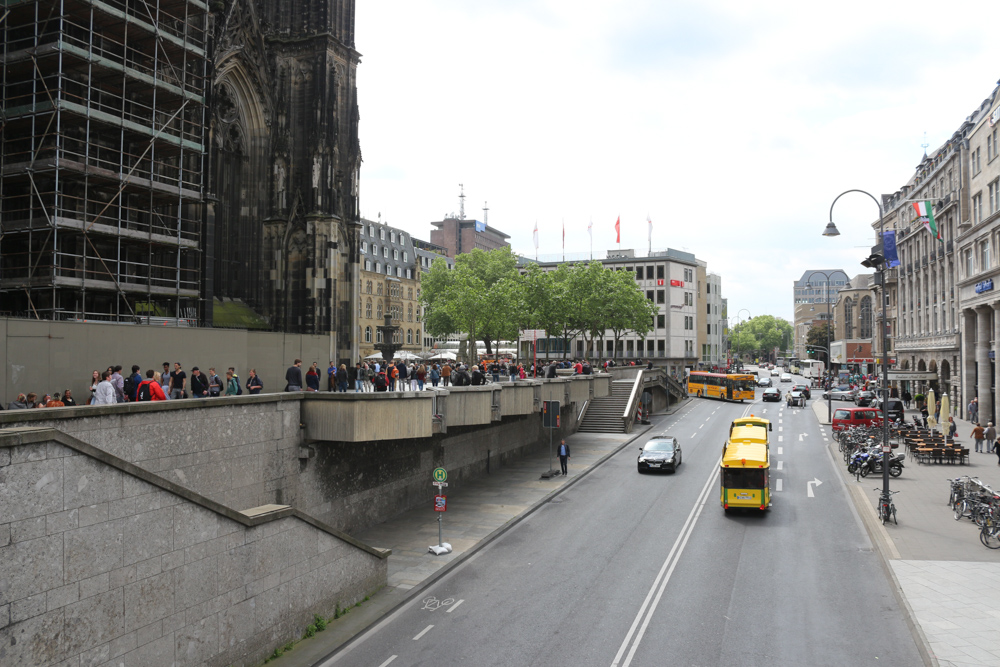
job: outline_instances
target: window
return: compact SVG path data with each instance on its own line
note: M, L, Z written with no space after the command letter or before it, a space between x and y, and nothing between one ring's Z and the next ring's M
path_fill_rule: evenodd
M864 339L872 337L872 304L871 297L865 295L860 302L860 327L860 338Z
M637 266L636 269L636 279L638 280L642 280L643 278L643 267L641 266Z
M710 335L712 333L711 328L711 323L707 324L707 334L709 334Z
M972 219L974 225L982 222L982 194L981 192L972 197Z
M665 290L657 290L656 293L657 299L657 303L660 304L664 304L665 302Z
M845 337L846 339L850 339L854 338L854 316L853 299L847 298L844 305Z
M370 326L366 326L365 331L365 342L370 343L372 342L372 327Z
M972 249L966 249L963 251L966 277L970 277L974 275L975 271L973 265Z
M411 287L407 289L407 298L410 300L414 299L413 298L413 288Z
M377 245L373 243L372 246L372 253L374 256L378 256L379 252L378 246Z
M991 251L989 238L979 244L979 251L980 271L985 271L991 268Z
M694 300L693 293L689 292L685 292L685 296L684 305L690 306L694 306Z
M366 293L368 294L372 294L372 282L373 281L369 280L366 283Z
M367 271L371 271L372 269L372 264L371 260L366 259L365 262L365 270Z
M408 263L408 252L404 251L403 254L403 261L404 263Z
M375 238L375 230L374 225L369 225L369 235L371 238Z
M361 248L361 252L366 254L368 251L368 243L365 241L366 242L362 242Z
M375 273L380 274L382 273L382 266L380 263L376 263L375 266Z
M651 290L647 290L646 293L647 298L650 302L654 300L654 292Z
M379 301L376 308L377 316L376 314L377 319L381 320L383 317L383 307L381 301Z
M380 329L376 329L376 342L378 343L382 343L383 341L383 337L382 330Z
M396 270L396 276L397 278L402 277L402 272L401 267L399 267L397 266L395 272Z
M390 235L390 239L391 243L395 243L396 241L396 236L395 232L391 232Z
M665 315L661 314L660 314L656 316L657 320L657 328L660 329L664 329L665 327Z
M368 299L366 303L365 316L366 318L371 319L372 315L372 300Z
M393 249L393 259L398 261L399 257L399 253L398 249Z
M712 308L711 304L706 304L707 308L707 313L705 314L711 315L712 313Z
M383 246L382 250L383 256L383 257L387 259L389 255L389 250L388 246Z
M380 238L381 240L385 240L385 229L383 228L381 229L380 230Z
M995 180L993 183L989 184L989 213L992 214L996 212L1000 207L1000 180Z
M412 304L409 304L408 307L407 317L408 321L413 321L413 309Z
M657 268L657 279L664 279L664 266L662 265L657 265L656 270Z
M408 279L412 279L412 269L406 269L406 278Z
M380 282L377 286L377 295L380 296L383 294L383 284Z
M978 174L981 170L981 148L978 148L971 152L971 170L973 175Z
M412 344L413 340L413 334L412 329L407 329L406 340L407 344Z

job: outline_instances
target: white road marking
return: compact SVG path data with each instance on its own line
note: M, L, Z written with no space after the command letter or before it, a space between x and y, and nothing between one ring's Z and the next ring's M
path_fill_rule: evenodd
M781 426L779 426L779 432L783 431L783 427Z
M778 492L782 491L782 488L783 480L779 478L779 479L776 480L776 484L775 488Z
M814 498L814 485L817 486L821 485L822 483L818 478L814 478L814 480L807 482L807 497Z
M703 423L701 426L700 424L698 428L701 429L704 425Z
M414 641L418 640L434 627L434 625L428 625L424 630L419 633L414 637L413 638Z
M446 608L446 613L450 613L461 604L464 602L464 599L460 599L447 609Z
M692 439L696 437L697 433L693 433L691 437Z
M803 440L803 434L799 434L799 441L802 442Z
M782 447L778 447L777 449L777 453L780 455L783 454L783 449Z
M824 441L828 441L829 439L825 434L823 437Z
M778 441L781 442L783 441L783 436L779 435L778 437Z
M779 470L779 471L783 469L783 461L780 461L780 459L777 463L777 468L775 469Z
M395 660L398 656L396 655L392 655L392 656L380 665L378 666L381 667L385 667Z

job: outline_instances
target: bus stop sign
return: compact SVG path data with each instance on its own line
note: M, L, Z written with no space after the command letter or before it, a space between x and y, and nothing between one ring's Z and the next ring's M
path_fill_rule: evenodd
M446 496L442 495L436 495L435 497L434 510L437 512L446 512Z

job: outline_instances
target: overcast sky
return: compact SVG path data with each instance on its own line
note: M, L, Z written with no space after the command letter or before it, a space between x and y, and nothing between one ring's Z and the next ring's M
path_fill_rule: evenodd
M712 2L557 0L363 0L357 4L356 45L363 57L358 70L362 166L360 199L362 212L429 240L431 222L458 211L458 183L465 185L465 217L482 219L484 202L489 202L489 224L509 234L515 251L534 256L532 233L537 219L541 254L562 253L562 223L566 225L566 253L589 253L588 221L593 220L593 250L616 248L614 222L621 215L623 248L648 249L646 215L653 220L652 247L689 250L720 274L730 310L793 318L792 282L807 269L843 269L853 277L874 241L875 202L857 193L839 200L833 215L842 235L834 240L821 237L833 199L844 190L859 187L877 196L896 191L908 180L923 154L924 136L933 151L993 92L1000 73L1000 13L991 2Z

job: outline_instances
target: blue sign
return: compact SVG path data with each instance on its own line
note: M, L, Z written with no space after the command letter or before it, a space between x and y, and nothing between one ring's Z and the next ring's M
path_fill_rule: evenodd
M891 268L899 266L900 262L898 258L896 239L896 232L892 230L883 232L883 240L884 256L887 262L887 267Z
M475 229L477 232L481 232L485 231L486 227L486 223L485 222L476 220L475 223Z
M975 292L978 294L988 291L992 291L994 289L994 285L992 279L988 279L975 284Z

